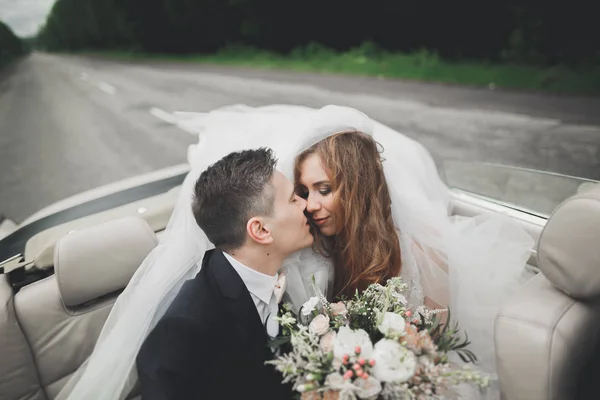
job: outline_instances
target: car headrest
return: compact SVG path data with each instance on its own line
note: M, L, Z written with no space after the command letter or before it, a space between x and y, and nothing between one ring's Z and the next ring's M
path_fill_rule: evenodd
M588 189L577 194L566 200L554 210L541 234L538 245L538 259L539 267L542 272L552 284L572 297L579 299L589 299L600 295L600 184L596 184Z
M157 237L145 220L137 217L126 217L70 233L59 240L56 246L54 257L54 264L59 288L63 303L68 307L74 307L125 288L133 275L142 262L158 243Z

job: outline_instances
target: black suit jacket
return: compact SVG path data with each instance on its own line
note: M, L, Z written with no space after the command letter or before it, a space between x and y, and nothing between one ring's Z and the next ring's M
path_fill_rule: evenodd
M268 337L249 292L238 274L219 250L211 250L205 256L201 270L195 278L186 282L166 313L144 342L137 357L137 369L144 400L199 399L284 399L291 398L290 386L281 384L282 376L271 366L263 363L272 357L272 352L267 345Z

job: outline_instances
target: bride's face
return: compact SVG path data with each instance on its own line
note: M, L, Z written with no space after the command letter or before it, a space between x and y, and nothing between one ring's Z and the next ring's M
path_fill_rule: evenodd
M322 165L320 156L314 152L306 158L300 166L300 175L298 189L300 197L303 197L307 202L306 210L310 213L312 219L319 229L322 234L326 236L332 236L336 234L336 218L339 202L332 189L332 184L330 179Z

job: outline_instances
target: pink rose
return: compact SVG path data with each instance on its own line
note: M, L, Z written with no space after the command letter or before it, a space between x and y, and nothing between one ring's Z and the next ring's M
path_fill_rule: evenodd
M341 315L345 316L347 313L347 309L344 303L340 301L340 302L330 304L331 309L334 316Z
M325 353L330 353L333 349L333 342L336 336L336 332L332 330L323 335L320 341L320 346L321 350Z
M321 314L319 314L312 320L309 326L309 331L314 334L321 336L325 334L329 329L329 323L330 321L328 316Z

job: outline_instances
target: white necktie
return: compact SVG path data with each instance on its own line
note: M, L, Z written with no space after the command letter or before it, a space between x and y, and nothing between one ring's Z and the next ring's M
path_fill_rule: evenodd
M268 334L273 338L277 336L279 332L279 324L274 318L278 313L278 304L282 299L284 293L286 289L286 279L285 275L282 271L279 276L269 303L265 309L265 313L267 314L266 321L266 329Z
M279 332L279 324L275 318L278 313L278 303L275 294L272 294L271 299L269 305L265 307L265 311L267 315L266 320L266 329L268 334L271 338L275 338Z

